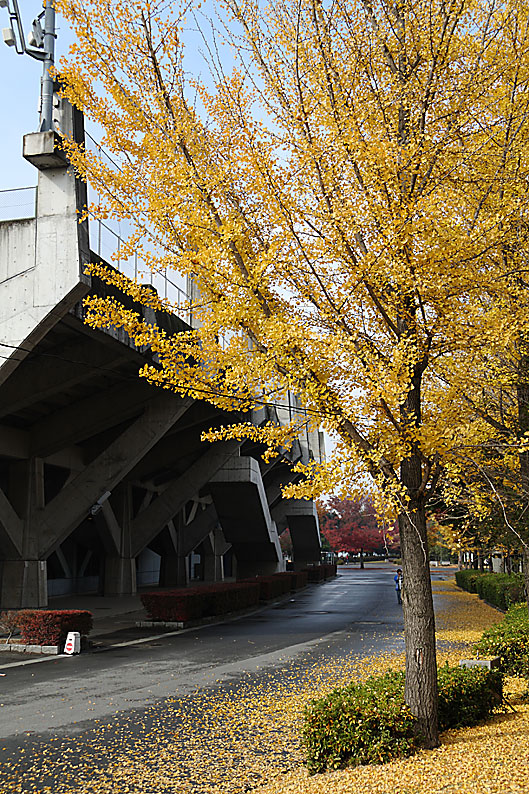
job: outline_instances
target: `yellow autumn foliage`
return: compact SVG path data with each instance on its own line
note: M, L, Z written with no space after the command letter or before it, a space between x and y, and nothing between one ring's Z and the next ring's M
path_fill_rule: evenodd
M78 41L60 67L66 95L103 129L103 142L120 164L119 169L69 142L70 160L104 197L95 214L129 219L135 230L125 254L137 249L156 270L175 270L193 279L195 330L170 338L109 299L88 298L91 325L121 325L138 344L150 344L160 363L143 368L142 375L158 385L207 399L226 409L244 409L257 402L276 402L289 388L301 397L310 424L324 427L339 440L332 460L307 472L308 480L291 493L308 496L315 491L351 492L367 470L385 490L385 500L401 506L436 479L444 465L465 466L453 449L481 432L461 395L468 387L473 351L486 344L492 350L508 347L527 326L521 256L527 192L529 38L527 4L514 0L498 4L479 0L398 2L343 0L328 7L316 0L284 0L272 6L229 0L219 7L233 59L233 70L223 68L216 40L204 33L211 75L202 81L187 70L186 31L202 13L190 3L111 0L58 0L56 5L73 26ZM114 271L93 264L92 272L158 310L175 309ZM400 483L400 463L414 455L422 469L419 483ZM238 432L224 427L218 437Z

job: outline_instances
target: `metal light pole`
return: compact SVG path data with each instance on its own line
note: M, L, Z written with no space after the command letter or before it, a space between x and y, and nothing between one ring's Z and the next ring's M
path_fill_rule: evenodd
M25 40L21 15L18 5L18 0L0 0L0 8L8 8L11 26L2 30L4 44L14 47L17 54L21 55L25 54L43 62L43 71L41 81L40 132L53 131L53 78L50 73L54 63L56 34L55 29L55 10L53 6L53 0L46 0L44 11L32 21L32 29L28 37L29 47Z

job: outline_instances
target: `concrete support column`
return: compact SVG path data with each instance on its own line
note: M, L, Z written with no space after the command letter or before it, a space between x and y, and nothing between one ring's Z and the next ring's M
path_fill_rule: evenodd
M214 582L223 581L224 575L223 559L221 555L210 554L206 554L204 562L204 577L205 581L210 581Z
M34 608L47 606L48 601L47 594L47 563L44 561L34 560L6 560L0 561L0 609Z
M260 575L265 576L284 571L283 565L278 561L260 561L257 555L255 559L247 560L237 558L237 578L242 579Z
M175 553L163 552L161 556L160 577L159 583L161 587L183 587L187 586L189 580L188 573L188 567L187 558L181 555Z
M42 459L35 457L15 462L9 468L8 493L10 505L20 519L18 527L20 534L20 557L0 561L0 608L34 608L46 606L48 602L47 593L47 565L46 560L39 559L38 546L38 536L35 525L36 511L44 508L44 468Z
M203 542L204 556L204 580L215 582L224 580L224 572L223 555L229 549L229 544L225 541L224 536L220 527L216 527Z
M104 596L116 596L127 595L136 593L136 562L135 558L130 558L110 556L105 558Z
M115 551L109 552L105 558L105 566L103 592L104 596L115 596L135 594L137 590L136 573L136 561L131 552L132 491L130 484L124 483L117 487L111 499L112 504L106 508L105 517L109 523L109 530L113 531L115 541Z
M158 537L155 549L161 557L159 583L160 587L186 587L189 580L189 570L188 561L183 546L183 533L182 516L178 515L169 521Z

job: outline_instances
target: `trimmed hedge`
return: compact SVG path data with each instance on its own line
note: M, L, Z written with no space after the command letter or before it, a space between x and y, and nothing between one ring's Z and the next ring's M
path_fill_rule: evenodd
M17 623L20 629L23 642L32 645L60 645L65 642L68 632L77 630L83 637L89 634L93 625L93 617L91 612L82 610L20 610L17 616Z
M480 598L501 609L506 610L513 604L525 600L524 579L522 574L486 573L470 569L457 571L455 575L457 585L470 593L477 593Z
M182 622L199 619L203 614L206 595L197 588L183 588L178 590L159 592L148 592L140 594L141 600L149 618L153 620Z
M158 591L142 593L141 600L151 620L184 622L210 616L224 614L257 605L259 601L259 588L255 583L221 583L204 587L184 588L167 591Z
M377 764L410 754L420 747L420 738L417 734L417 721L404 702L404 689L405 677L403 672L389 672L333 691L323 698L311 701L305 710L302 739L306 754L306 763L310 773L365 764ZM439 692L439 718L441 730L464 725L472 725L490 716L502 698L502 673L481 668L442 667L438 672Z
M499 656L500 660L501 670L505 673L516 676L529 677L529 617L526 604L518 604L510 607L502 621L486 630L475 647L480 653Z
M463 569L455 573L456 584L461 588L471 593L477 593L477 579L486 574L479 570L469 569Z
M524 579L522 574L514 574L492 573L484 575L477 580L476 585L478 595L484 600L500 608L506 610L513 604L519 603L525 599Z
M336 576L337 572L337 563L321 563L321 564L308 567L302 570L307 571L308 577L308 581L313 583L322 581L322 580Z
M289 593L293 590L306 586L308 578L307 571L286 571L264 576L242 579L234 583L220 583L202 587L182 588L166 591L154 591L141 594L141 600L151 620L184 622L240 610L256 605L261 601L269 601Z
M250 583L259 585L259 600L264 601L269 601L280 597L290 592L292 579L292 572L279 572L281 573L272 574L268 576L258 576L239 580L242 582Z
M291 587L292 590L297 590L307 586L308 582L308 575L306 571L301 570L299 571L295 571L289 572L292 578Z
M324 580L324 570L322 565L318 565L304 569L307 573L309 583L315 583L320 582Z
M259 601L259 589L257 585L252 583L221 583L204 588L207 591L204 606L203 616L213 616L241 610L257 605Z

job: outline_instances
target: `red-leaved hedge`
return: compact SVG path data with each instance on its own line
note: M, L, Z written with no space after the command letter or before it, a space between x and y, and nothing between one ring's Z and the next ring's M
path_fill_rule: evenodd
M141 593L141 601L146 610L148 615L152 620L169 621L184 621L195 620L202 617L207 594L198 588L183 588L178 590Z
M337 573L337 565L334 563L323 563L303 569L307 572L308 577L308 581L312 583L321 581L328 578L334 577Z
M219 583L201 587L176 589L169 591L155 591L141 594L141 599L149 617L153 620L185 622L209 616L224 614L257 605L259 601L259 587L254 583Z
M290 577L285 578L285 574L279 573L266 576L258 576L240 580L241 582L254 583L258 583L260 590L259 597L261 601L268 601L280 597L290 591Z
M331 578L337 574L337 563L322 563L321 567L323 571L324 578Z
M309 583L314 583L323 581L325 577L324 574L324 569L322 565L318 565L305 569L307 573Z
M279 572L274 574L257 576L239 581L258 583L260 587L260 601L268 601L280 597L292 591L306 586L308 581L308 573L303 569L302 571L293 571Z
M284 592L287 593L296 589L297 582L297 578L295 572L288 571L277 573L272 575L281 579L284 583Z
M245 609L258 604L260 588L257 583L221 583L204 587L207 594L206 598L204 615L218 615Z
M306 586L308 582L308 576L307 572L303 570L293 571L289 572L292 579L292 584L291 586L293 590L297 590L302 588Z
M21 636L24 643L34 645L58 645L63 644L69 631L77 631L83 636L89 635L93 625L93 617L91 612L83 610L28 610L20 610L17 615L17 622L21 632Z

